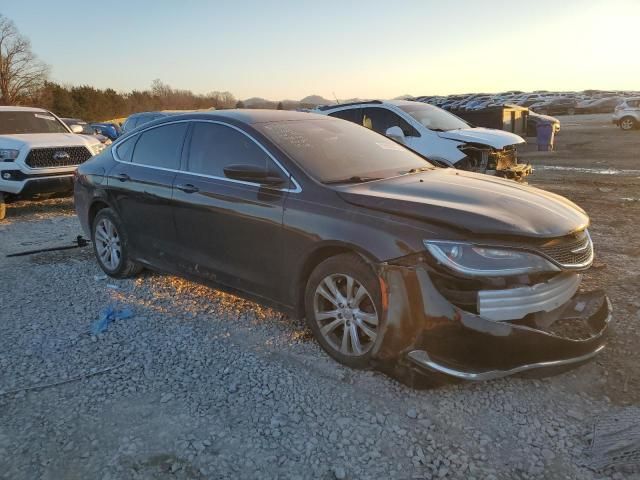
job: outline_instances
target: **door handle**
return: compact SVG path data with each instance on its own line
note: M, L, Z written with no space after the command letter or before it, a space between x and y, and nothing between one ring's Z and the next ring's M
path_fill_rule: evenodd
M114 178L122 182L128 181L131 179L130 176L125 173L122 173L115 175Z
M186 193L195 193L199 191L199 188L191 184L179 184L174 187Z

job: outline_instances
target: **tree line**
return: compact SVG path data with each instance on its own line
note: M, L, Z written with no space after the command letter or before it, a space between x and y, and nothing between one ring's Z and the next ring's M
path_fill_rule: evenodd
M110 88L100 89L90 86L75 86L61 85L49 80L49 67L32 52L29 39L20 33L12 21L0 14L0 105L12 105L35 106L47 109L62 117L81 118L88 121L97 121L125 117L138 111L169 110L180 110L242 108L242 102L237 102L232 93L214 91L207 94L196 94L189 90L175 89L158 79L154 80L150 89L123 93Z
M63 86L53 82L45 81L35 96L23 104L37 106L51 111L61 117L81 118L88 121L97 121L125 117L133 113L143 111L170 110L226 109L236 107L238 103L233 95L228 92L212 92L208 94L200 95L187 90L174 89L158 80L154 80L150 89L142 91L135 90L127 93L120 93L110 88L100 89L90 86Z

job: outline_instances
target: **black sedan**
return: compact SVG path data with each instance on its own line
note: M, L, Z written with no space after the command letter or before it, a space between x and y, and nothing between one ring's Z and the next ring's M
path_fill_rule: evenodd
M132 276L146 268L176 274L253 298L305 318L319 343L336 360L355 368L376 367L408 382L428 374L441 378L489 379L535 368L576 364L591 358L604 348L611 307L603 292L578 292L582 274L593 262L593 246L587 230L589 219L578 206L559 196L499 178L433 166L425 159L381 135L347 121L297 112L240 110L236 111L191 113L156 120L132 131L77 169L75 188L75 206L82 226L91 237L98 263L107 274L117 278Z

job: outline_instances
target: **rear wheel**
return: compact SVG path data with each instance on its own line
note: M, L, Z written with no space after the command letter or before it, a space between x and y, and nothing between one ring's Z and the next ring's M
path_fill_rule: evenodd
M1 191L0 194L0 220L4 219L6 216L6 205L4 195Z
M625 117L621 119L620 124L620 128L625 131L631 130L635 128L636 126L636 122L634 118L630 117Z
M306 320L315 337L324 350L337 361L353 368L365 368L369 366L371 352L378 334L381 308L381 300L380 287L376 276L365 260L354 254L343 254L328 259L319 264L310 276L306 289L305 300Z
M95 254L99 264L103 271L114 278L126 278L137 274L142 270L142 266L136 262L132 261L129 256L129 247L126 234L119 218L115 212L109 207L99 211L95 218L92 225L92 240Z

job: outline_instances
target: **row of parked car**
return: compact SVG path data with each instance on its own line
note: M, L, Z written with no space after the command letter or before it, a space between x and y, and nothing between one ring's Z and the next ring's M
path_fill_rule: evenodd
M13 107L0 107L0 158L3 168L0 174L0 219L4 216L6 201L15 198L70 191L73 168L125 134L155 120L175 115L182 112L143 112L134 114L127 118L122 127L114 123L89 123L77 118L59 118L47 110ZM350 121L388 137L441 166L482 173L518 180L523 179L532 172L530 165L518 163L517 146L525 142L523 138L510 132L474 126L452 113L429 103L428 99L424 98L419 101L397 100L376 100L318 107L312 112ZM624 130L631 130L640 126L640 96L624 100L617 105L612 121ZM560 128L560 121L554 117L530 111L527 120L527 135L535 135L539 124L551 124L556 134ZM65 134L52 136L43 134Z
M615 108L627 98L632 98L640 96L640 92L598 92L589 94L582 92L542 92L526 93L518 91L512 91L495 94L477 94L442 96L429 96L417 97L415 100L431 104L450 111L472 111L505 105L515 105L529 108L538 113L548 115L599 113L613 113Z
M60 118L64 123L76 133L94 136L102 143L107 145L116 140L122 133L121 127L115 123L104 123L100 122L96 123L89 123L81 119L75 118Z

